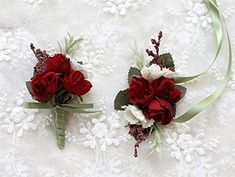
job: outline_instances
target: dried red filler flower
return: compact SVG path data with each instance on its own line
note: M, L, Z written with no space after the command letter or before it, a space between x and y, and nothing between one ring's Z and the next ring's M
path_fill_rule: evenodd
M155 64L159 65L162 70L163 66L163 61L159 54L159 49L162 36L163 36L161 30L158 35L158 41L154 40L156 39L151 39L151 43L153 44L156 51L156 52L155 54L152 50L146 49L146 51L148 55L153 57L153 61L152 59L151 64L155 63Z
M130 125L130 127L129 134L134 137L135 137L135 138L137 141L134 147L135 151L134 156L136 157L138 156L138 152L137 147L138 149L139 145L141 142L146 140L150 132L150 128L143 128L142 125Z
M30 47L38 61L38 62L34 68L34 74L41 73L39 72L44 72L45 70L45 64L44 64L46 60L49 56L44 49L43 51L40 49L36 49L35 51L35 48L33 44L31 42Z
M156 51L156 52L155 54L152 50L146 49L147 54L152 57L153 57L152 62L151 60L150 65L155 64L159 65L159 66L161 69L164 68L165 63L163 62L165 62L163 57L159 54L159 50L161 41L161 39L163 36L162 32L160 31L158 35L158 40L152 39L151 38L151 43L152 43ZM169 70L170 70L174 72L175 70L174 66L170 67L169 66Z

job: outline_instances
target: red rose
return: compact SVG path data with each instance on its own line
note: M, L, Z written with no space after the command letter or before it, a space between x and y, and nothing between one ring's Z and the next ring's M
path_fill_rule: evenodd
M142 111L146 118L147 119L152 119L156 122L160 122L161 124L166 125L170 123L172 121L173 117L173 109L171 105L166 101L164 99L158 98L150 101L150 103L144 106Z
M142 77L133 77L131 81L130 86L128 90L129 98L130 103L134 104L143 105L150 101L153 97L154 95L154 91L149 81L145 79Z
M74 93L78 95L83 95L89 91L92 86L92 85L89 81L85 80L84 76L80 71L76 70L72 70L69 75L65 76L63 80L63 85L65 89Z
M56 91L58 86L59 78L54 72L50 72L46 73L40 73L38 74L33 78L31 82L32 94L35 99L39 101L44 102L49 101L53 95L54 95Z
M175 88L175 84L173 80L171 78L161 77L152 82L152 86L155 92L155 95L160 98L167 100L167 101L175 103L179 101L181 97L181 91L179 89Z
M66 58L66 56L62 54L56 54L52 57L48 57L45 62L46 71L48 71L46 72L52 71L56 73L69 74L71 70L71 68L70 59Z

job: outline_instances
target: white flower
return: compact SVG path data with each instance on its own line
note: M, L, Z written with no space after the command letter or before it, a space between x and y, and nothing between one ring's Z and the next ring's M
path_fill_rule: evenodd
M125 111L124 112L124 116L127 121L131 124L136 124L140 125L140 123L143 127L144 128L152 126L154 122L155 121L151 120L148 121L143 114L141 110L140 111L137 107L130 105L128 106L127 106Z
M20 123L26 116L26 115L23 108L21 107L14 107L12 110L11 114L10 115L11 120L15 122L16 123Z
M102 122L100 123L101 122L95 124L95 125L91 130L91 131L96 137L101 138L105 137L106 134L107 136L108 131L107 126L103 123Z
M202 3L195 3L193 9L192 9L195 14L200 17L201 16L203 16L207 14L208 12L208 10L206 4Z
M144 66L142 70L141 71L142 77L146 78L144 79L152 80L160 78L161 76L170 77L168 78L172 77L173 72L168 69L164 68L161 71L161 69L158 65L154 64L149 67Z

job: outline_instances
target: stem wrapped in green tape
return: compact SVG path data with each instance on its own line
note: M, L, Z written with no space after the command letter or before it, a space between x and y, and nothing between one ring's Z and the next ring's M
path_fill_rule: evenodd
M56 116L54 120L55 125L56 129L57 137L57 144L60 149L63 149L65 145L65 131L66 119L65 121L66 117L66 111L64 109L57 107L55 110Z
M59 148L62 149L64 148L65 144L65 138L66 120L66 114L67 112L78 113L97 113L101 111L88 111L83 109L89 109L93 108L93 104L89 103L81 104L75 104L71 103L67 104L53 104L49 102L45 103L33 102L28 102L24 104L24 107L30 109L53 109L55 112L56 117L55 117L54 121L56 129L57 137L57 143Z

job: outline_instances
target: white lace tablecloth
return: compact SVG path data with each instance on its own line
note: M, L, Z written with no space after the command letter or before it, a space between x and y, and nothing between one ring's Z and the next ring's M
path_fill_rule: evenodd
M128 129L124 127L126 123L121 113L114 111L113 106L113 101L118 91L127 87L127 75L129 67L133 65L135 61L130 48L135 40L140 49L151 48L150 38L157 36L159 30L163 31L164 36L162 41L161 52L171 52L175 61L177 75L192 75L204 70L210 63L215 55L216 43L209 12L202 0L0 0L0 153L0 177L123 177L235 177L235 67L233 67L233 77L222 97L212 106L187 123L183 124L172 123L164 129L161 151L148 155L152 151L147 141L141 144L138 158L133 158L135 140L128 136ZM64 150L60 150L57 146L51 111L27 110L22 107L23 102L32 100L26 89L25 82L32 77L32 68L35 64L36 60L29 46L31 42L38 48L47 49L50 54L58 50L57 41L61 42L68 32L84 39L73 61L83 61L86 70L93 85L92 91L85 98L87 102L94 102L95 106L103 110L102 114L87 115L71 114L68 123L66 134L66 145ZM225 45L217 63L208 73L195 81L186 85L188 89L186 96L178 105L178 116L186 111L192 104L197 102L212 92L223 78L227 59L227 46ZM219 6L225 16L232 40L233 48L235 51L235 0L219 0Z

